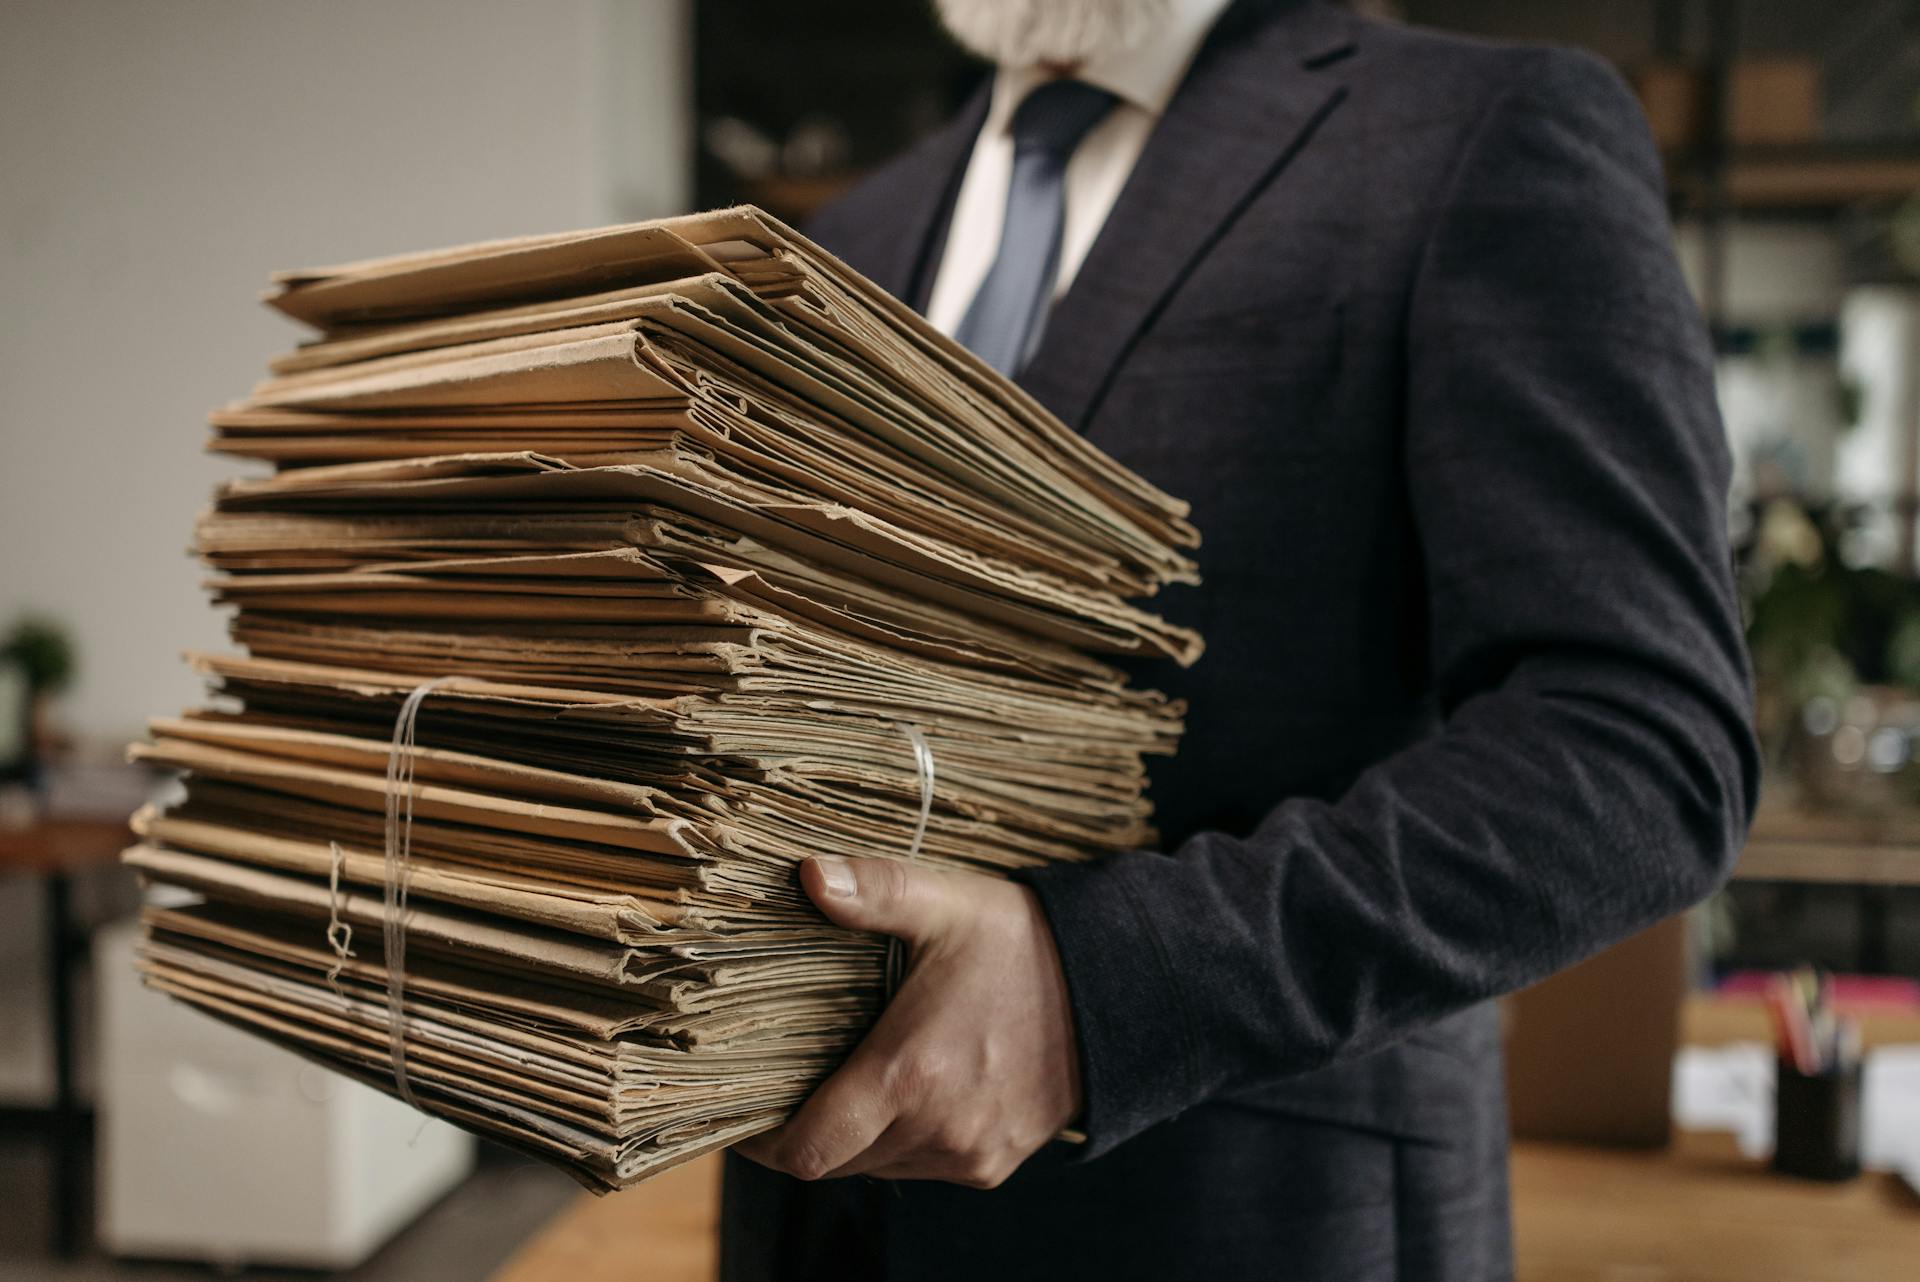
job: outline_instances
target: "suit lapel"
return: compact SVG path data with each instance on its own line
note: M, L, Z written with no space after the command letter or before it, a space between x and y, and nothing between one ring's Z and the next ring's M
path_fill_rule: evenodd
M1017 381L1066 423L1084 431L1126 353L1172 291L1248 201L1272 180L1346 96L1341 64L1361 28L1353 18L1313 0L1243 0L1223 15L1153 133L1072 285L1055 306L1038 350Z

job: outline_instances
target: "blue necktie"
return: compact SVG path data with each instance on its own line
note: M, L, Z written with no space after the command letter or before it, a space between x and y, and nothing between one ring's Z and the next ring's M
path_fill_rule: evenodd
M1041 336L1058 269L1065 209L1064 177L1068 161L1082 137L1105 115L1115 101L1113 94L1082 82L1058 79L1036 88L1019 104L1010 123L1015 155L998 253L955 332L955 339L997 370L1010 376L1031 356Z

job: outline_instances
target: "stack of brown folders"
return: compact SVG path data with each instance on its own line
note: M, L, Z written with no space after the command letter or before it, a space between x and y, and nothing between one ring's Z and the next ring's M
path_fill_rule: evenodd
M283 275L269 301L322 336L279 359L250 399L214 415L214 450L276 465L271 475L227 482L198 526L197 545L244 654L191 658L225 700L155 725L136 758L187 772L183 801L142 815L128 861L152 881L197 891L193 907L149 909L142 964L152 985L467 1126L558 1161L593 1188L615 1188L777 1124L852 1045L884 999L885 941L828 926L796 886L795 863L814 852L890 858L997 873L1151 842L1141 755L1174 750L1182 710L1092 656L1196 657L1200 640L1125 601L1194 577L1185 507L1120 467L856 273L758 210L739 209L590 232L534 237Z

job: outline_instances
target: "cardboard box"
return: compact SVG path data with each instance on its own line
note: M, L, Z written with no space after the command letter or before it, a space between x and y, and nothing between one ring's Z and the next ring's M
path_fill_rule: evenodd
M1636 1147L1663 1147L1670 1135L1672 1065L1678 1041L1680 1012L1686 988L1687 920L1684 914L1667 919L1592 958L1514 995L1508 1002L1507 1059L1511 1129L1514 1138Z

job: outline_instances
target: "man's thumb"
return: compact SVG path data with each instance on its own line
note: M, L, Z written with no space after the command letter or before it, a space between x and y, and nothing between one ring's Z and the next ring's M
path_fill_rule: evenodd
M912 945L924 942L937 928L946 910L946 879L937 874L890 859L820 856L807 859L801 867L801 883L813 902L832 922L845 927L895 936Z

